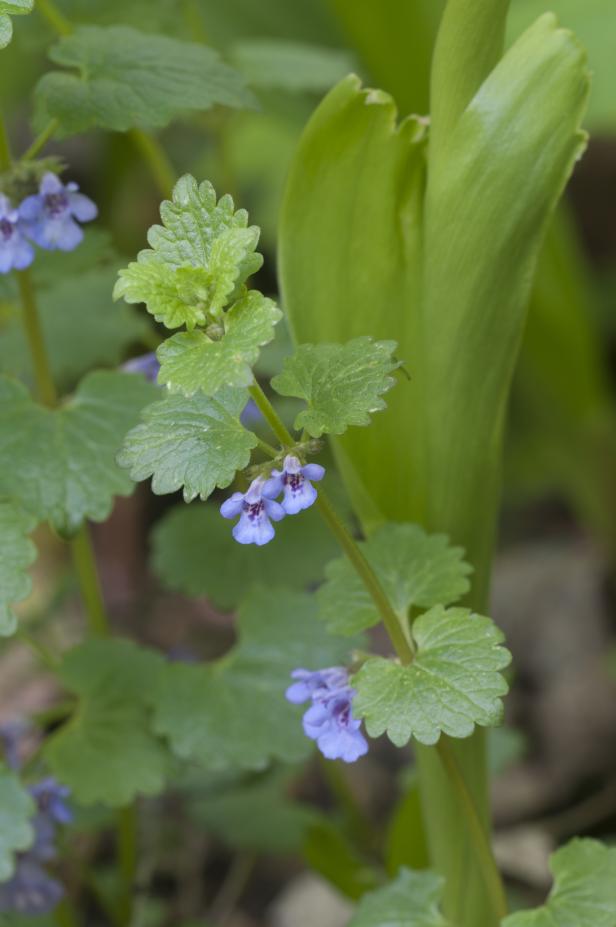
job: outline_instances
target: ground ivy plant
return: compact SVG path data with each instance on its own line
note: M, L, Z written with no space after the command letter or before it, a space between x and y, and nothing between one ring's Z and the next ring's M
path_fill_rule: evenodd
M56 159L40 157L46 141L96 128L129 134L163 190L170 187L169 164L149 130L211 105L252 108L256 101L243 75L204 45L118 26L75 28L46 0L39 8L61 36L49 53L54 67L36 86L34 121L40 133L22 157L14 158L4 128L0 131L0 272L7 299L24 325L25 345L9 323L0 379L0 634L27 642L54 678L59 695L33 753L19 724L0 725L0 913L13 926L23 914L75 924L76 872L67 885L53 864L62 847L71 861L73 817L101 816L103 830L116 829L117 885L106 901L115 925L135 925L138 811L146 799L177 790L192 776L211 787L209 798L195 804L195 817L242 848L260 844L249 823L256 806L281 823L268 847L293 848L310 827L306 857L317 870L329 875L326 854L337 856L336 883L358 900L352 926L467 927L469 918L446 903L446 874L402 866L392 880L354 863L353 853L324 817L285 796L287 770L318 752L328 762L356 763L385 735L395 747L423 747L454 795L489 914L473 927L612 927L616 922L616 852L593 840L574 840L552 856L554 887L543 907L510 915L486 824L456 744L502 722L510 656L499 628L468 599L475 561L445 535L399 513L374 525L362 510L363 533L339 480L354 467L355 428L368 435L394 396L398 408L413 404L414 360L424 381L427 361L369 323L338 325L349 337L297 341L272 376L262 374L262 351L275 340L284 312L254 285L263 260L257 250L260 232L227 193L219 197L210 182L187 174L176 181L134 262L88 266L89 226L97 220L97 206ZM154 532L154 568L166 585L208 598L236 616L237 641L224 655L204 663L178 659L109 629L87 523L106 520L115 500L148 479L156 496L181 492L187 507L167 515ZM37 556L30 534L46 524L70 546L87 616L85 638L56 654L20 624L16 605L30 593L28 568ZM67 299L68 273L83 274L94 294L105 287L112 267L115 331L92 319L91 363L85 371L58 334L53 308ZM412 148L413 179L423 175L428 123L411 119L394 141ZM324 105L328 123L347 107L357 108L356 85L345 80ZM0 46L11 41L11 16L31 11L31 1L0 2ZM47 252L60 252L68 272L48 290L44 264ZM439 160L432 180L463 200L462 182L450 177ZM360 121L388 102L372 90L355 115ZM429 246L447 224L430 198ZM553 27L544 21L525 41L530 51ZM135 340L157 348L119 363ZM356 462L364 492L370 494L368 457ZM463 132L474 133L477 122L465 110ZM499 92L491 85L484 93L493 109ZM457 341L456 319L444 342ZM357 484L347 487L353 503L360 497ZM335 438L337 467L326 442ZM428 274L428 293L442 284ZM507 85L505 66L494 80Z

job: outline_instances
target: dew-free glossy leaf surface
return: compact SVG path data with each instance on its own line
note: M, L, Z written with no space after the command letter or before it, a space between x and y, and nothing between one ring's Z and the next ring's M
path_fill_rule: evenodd
M353 679L358 693L354 703L354 714L365 719L367 733L375 738L385 732L396 746L404 746L412 736L421 743L431 745L437 743L442 732L458 739L468 737L476 725L487 726L498 724L502 719L502 698L509 689L500 671L509 664L511 656L503 645L504 635L489 618L473 614L467 609L436 606L415 620L412 630L417 647L416 656L410 665L404 666L396 661L379 657L369 658Z
M128 430L135 424L141 409L159 395L159 390L139 376L110 372L95 372L86 376L74 394L60 407L50 410L34 402L22 384L5 377L0 377L0 494L17 500L40 521L48 519L60 533L73 533L86 518L101 522L109 515L114 495L129 495L133 488L130 478L116 464L115 457Z
M360 543L363 552L375 571L390 601L398 614L406 618L411 607L429 608L435 605L448 605L458 600L469 588L470 567L463 561L463 549L451 546L445 535L429 535L418 525L389 523L378 529L366 542ZM331 561L326 570L327 581L318 592L320 614L334 633L353 634L378 623L379 617L372 600L354 569L345 557Z
M349 425L369 425L370 414L384 409L386 405L382 395L394 385L394 379L390 374L401 364L391 356L396 347L395 342L376 342L368 337L360 337L343 344L304 344L292 355L285 360L282 372L272 379L272 386L280 395L296 397L306 401L308 408L297 415L295 422L295 429L305 429L314 437L319 437L324 433L342 434Z
M164 745L151 731L149 720L148 697L164 664L161 656L125 640L118 639L110 641L91 640L68 652L60 668L60 679L67 689L78 697L78 704L72 718L49 738L44 750L45 757L54 775L71 789L77 801L84 804L101 803L115 807L127 804L138 795L152 795L162 790L169 757Z
M223 390L214 399L198 394L189 399L182 396L172 396L147 406L143 414L143 422L130 431L117 458L120 465L129 470L133 479L139 481L152 477L152 491L156 494L172 493L183 487L184 501L189 502L198 496L204 500L218 487L223 489L232 482L237 471L246 467L250 460L250 453L257 443L257 438L241 424L239 416L247 401L247 393L243 390Z
M531 911L519 911L506 917L501 927L612 927L616 922L616 848L606 846L598 841L587 838L575 838L551 856L550 865L554 878L553 887L545 905Z
M0 761L0 882L8 881L14 870L14 857L17 852L25 850L32 844L34 837L34 832L30 823L35 811L35 806L31 797L21 784L15 773L8 769Z
M31 587L31 580L25 570L36 559L36 549L28 537L29 532L35 527L36 519L13 502L0 500L0 636L12 634L17 626L17 618L11 607L12 604L21 600L29 594Z
M123 131L136 127L164 127L175 117L192 110L203 111L215 104L237 107L251 106L254 102L242 76L223 62L214 50L203 45L160 35L147 34L127 26L80 26L71 35L62 37L49 53L52 61L66 70L53 71L43 76L36 87L37 123L42 125L54 117L60 124L60 135L72 135L95 127Z
M167 514L156 527L152 538L154 571L167 587L191 596L205 596L218 607L229 610L236 607L251 587L258 584L277 585L283 576L285 584L299 591L322 579L325 565L339 550L314 507L298 516L286 518L277 528L275 538L261 549L251 545L240 545L232 538L230 522L221 517L218 504L179 506Z
M199 390L208 396L213 396L223 387L248 387L253 381L252 367L258 359L260 348L274 339L274 327L283 315L272 301L253 289L236 302L223 316L224 334L220 340L214 342L203 332L198 331L179 333L168 339L162 344L157 353L161 368L158 379L159 383L167 385L171 392L180 392L186 396L191 396Z
M291 670L297 667L316 668L335 665L346 659L349 643L329 637L317 625L313 598L306 594L271 587L255 590L243 601L238 614L239 643L219 660L204 666L178 664L167 667L153 696L155 729L169 740L177 757L197 761L208 770L243 769L261 769L272 759L294 762L306 757L313 747L302 731L300 707L290 705L284 698ZM237 582L241 585L242 577L238 573Z
M442 896L443 880L440 876L428 870L414 871L403 868L395 880L381 888L369 893L362 898L356 911L350 921L348 927L450 927L439 910L439 904Z

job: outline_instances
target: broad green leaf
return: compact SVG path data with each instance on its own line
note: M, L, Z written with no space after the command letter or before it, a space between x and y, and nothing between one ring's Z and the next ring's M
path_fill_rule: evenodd
M12 23L10 17L16 15L22 15L31 12L34 4L34 0L0 0L0 49L5 48L10 42L12 37L13 31Z
M290 853L298 851L309 827L319 818L317 811L309 805L293 800L286 794L289 786L289 773L281 770L252 782L233 786L191 804L191 815L204 824L208 832L220 838L230 847L270 853Z
M240 41L231 48L231 60L255 88L275 88L287 91L325 91L357 66L350 52L299 42L268 38L253 38Z
M381 875L375 867L373 862L364 857L353 843L345 834L338 821L330 817L318 821L309 831L303 846L303 856L310 869L324 876L330 884L351 899L359 899L368 891L375 888L379 884Z
M472 569L464 562L462 549L450 546L445 535L429 535L418 525L389 523L381 527L365 542L360 544L366 557L376 573L392 605L403 621L407 621L410 608L416 607L425 609L437 605L448 605L460 599L470 588L468 576ZM318 592L320 613L332 632L340 634L354 634L379 622L380 617L370 596L347 558L339 558L330 563L326 570L327 581Z
M53 118L60 122L60 135L72 135L95 127L123 131L136 127L164 127L175 117L192 110L203 111L215 104L237 107L252 106L254 101L239 73L222 62L217 52L206 46L160 35L147 34L126 26L80 26L70 35L60 39L50 52L51 61L67 70L53 71L43 76L36 87L36 120L39 126Z
M129 346L146 342L152 337L152 329L148 320L131 307L112 303L111 292L116 274L115 268L108 267L78 273L56 282L39 293L39 311L42 330L55 382L70 387L83 375L96 366L117 366L123 359ZM20 310L16 305L4 323L0 320L0 371L34 381L30 354L24 334Z
M169 757L164 745L150 730L148 700L165 663L161 656L125 640L118 639L110 641L91 640L66 653L59 671L59 677L64 686L78 697L78 704L73 717L46 741L44 756L54 775L71 789L76 801L85 804L101 803L115 807L128 804L138 795L153 795L162 790Z
M253 590L238 609L239 643L219 660L204 666L178 664L167 667L156 692L152 692L155 729L169 740L175 754L183 759L196 761L208 770L261 769L273 758L293 763L306 757L313 748L301 729L302 709L287 703L284 696L292 669L302 666L309 668L326 667L344 661L349 644L329 637L315 623L315 605L312 596L274 587ZM242 584L242 576L238 573L236 583Z
M387 870L390 876L394 877L402 867L420 870L426 870L430 865L430 856L426 836L422 807L419 780L417 771L415 768L406 778L405 791L393 809L388 823L385 840L385 858Z
M35 525L35 519L12 502L0 500L0 636L13 634L17 624L17 618L10 605L23 599L30 593L31 581L24 569L36 559L36 549L27 536Z
M135 423L142 408L159 394L159 390L139 376L110 372L94 372L85 377L74 394L59 408L51 410L33 401L22 384L5 377L0 377L0 495L15 499L40 520L49 520L60 533L69 534L77 530L86 518L101 522L109 515L115 495L129 495L133 489L132 481L116 464L115 457L127 432Z
M503 645L504 635L490 619L473 613L467 609L436 606L415 620L411 630L418 649L413 662L408 666L380 657L369 658L354 677L354 685L358 693L354 703L354 714L365 719L368 735L375 737L387 732L389 739L397 746L404 746L412 736L422 744L434 745L442 733L458 738L469 737L476 725L489 726L501 723L503 710L502 698L509 689L500 671L510 663L511 655Z
M349 425L366 425L370 423L370 414L387 407L381 395L391 388L395 381L390 375L401 364L391 356L396 346L392 341L374 342L370 337L360 337L343 344L304 344L292 355L285 360L282 372L272 379L272 386L280 395L297 397L306 401L309 408L299 413L295 421L295 429L305 428L312 437L319 437L324 433L342 434Z
M553 888L545 905L532 911L520 911L505 917L501 927L612 927L616 921L616 848L610 848L593 839L575 838L552 855L550 865L554 878Z
M158 379L159 383L166 384L171 392L179 392L190 397L198 390L209 396L214 396L222 387L247 387L254 381L252 367L258 359L260 348L274 339L274 327L283 315L274 303L256 290L251 290L236 302L222 317L221 323L224 327L224 333L219 340L212 340L203 332L186 332L177 334L163 342L157 353L161 368Z
M35 811L35 805L29 793L24 789L15 773L8 769L0 761L0 883L8 880L14 872L14 857L17 852L26 850L32 844L34 837L34 831L30 823Z
M236 607L250 587L257 584L276 585L282 576L286 585L299 590L322 580L325 565L339 550L315 509L304 512L300 518L287 518L277 531L275 538L263 548L238 544L232 537L229 522L222 519L217 504L177 506L158 523L152 538L154 571L167 588L174 589L190 596L205 596L219 608L229 610Z
M448 927L448 923L439 910L443 889L443 880L441 876L429 871L414 871L402 868L396 879L387 885L364 896L347 927Z
M128 468L133 479L139 481L152 477L152 491L156 494L172 493L183 487L184 500L188 503L198 496L204 500L218 487L223 489L232 482L237 471L245 468L249 464L251 451L257 444L257 438L241 424L239 416L247 401L247 393L243 390L223 390L214 399L198 394L189 399L182 396L173 396L149 405L143 413L143 423L136 426L127 436L117 460L121 467Z

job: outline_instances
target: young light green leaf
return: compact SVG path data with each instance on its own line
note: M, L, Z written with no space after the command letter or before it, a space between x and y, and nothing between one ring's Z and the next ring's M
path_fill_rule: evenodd
M165 664L161 656L125 640L117 639L111 641L91 640L71 650L64 658L59 673L60 680L68 690L78 696L78 706L71 719L52 735L45 745L44 755L54 775L71 789L77 801L84 804L101 803L115 807L127 804L138 795L156 795L163 787L169 756L163 743L151 732L149 723L148 696Z
M111 267L84 270L56 281L40 292L39 303L40 320L55 382L71 389L79 378L97 366L118 366L130 345L146 342L153 333L148 318L132 307L113 303L110 296L117 270ZM34 382L30 353L26 342L21 314L16 302L15 310L4 323L0 322L0 371Z
M387 732L389 739L397 746L404 746L412 736L422 744L431 745L436 743L442 733L459 738L469 737L476 725L487 726L499 724L502 719L502 698L509 689L500 671L510 663L511 655L503 645L504 636L491 619L471 613L468 609L437 606L415 620L412 631L418 649L412 664L406 666L381 657L369 658L354 677L354 685L358 693L354 703L355 716L364 718L369 735L375 737Z
M370 414L386 407L381 395L391 388L395 381L389 374L401 365L391 356L397 344L391 341L374 342L370 337L360 337L343 344L302 344L293 355L285 360L282 372L272 379L272 386L280 395L297 397L306 401L309 408L299 413L295 421L295 429L305 428L312 437L320 437L323 433L342 434L349 425L366 425L370 423Z
M59 408L51 410L33 402L23 384L0 376L0 495L20 501L26 509L40 520L48 519L59 533L70 534L77 530L86 517L99 522L108 516L115 495L129 495L134 487L130 479L116 464L115 457L128 430L134 425L143 406L159 395L159 390L139 376L110 372L93 372L84 378L74 395Z
M355 913L349 923L348 927L450 927L444 918L439 909L443 888L443 880L441 876L428 870L416 871L402 868L394 881L365 895L361 900Z
M8 769L0 762L0 883L7 881L12 875L14 871L14 857L17 852L26 850L32 844L34 837L34 831L30 822L35 812L34 802L29 794L22 786L16 774Z
M155 225L149 230L148 238L151 248L140 252L136 261L121 271L114 292L114 299L122 297L129 303L145 302L149 312L171 329L185 324L190 329L206 323L208 314L217 319L225 305L240 295L243 282L262 265L262 257L255 250L260 232L256 226L247 227L248 216L245 210L234 211L233 199L226 194L217 202L214 189L208 180L199 185L191 175L184 175L174 187L172 200L162 202L160 211L164 226Z
M209 770L260 769L272 758L294 763L307 756L312 748L301 727L301 709L286 703L284 696L291 670L298 666L319 667L334 665L345 658L349 644L329 637L315 626L315 605L311 596L274 587L253 590L238 611L240 642L220 660L205 666L178 664L167 667L156 692L152 691L155 730L169 739L174 753L181 758L195 760Z
M409 609L413 607L426 608L454 603L468 591L471 568L463 559L462 548L449 546L448 538L443 535L428 535L419 525L389 523L378 529L360 546L377 575L394 608L404 622L408 619ZM327 580L317 593L321 616L335 634L354 634L379 622L379 616L372 600L346 558L340 558L331 562L326 569Z
M274 327L283 315L273 302L253 289L239 299L223 316L224 333L220 340L212 341L204 332L189 332L177 334L163 342L157 353L161 366L158 381L162 384L166 384L171 392L179 392L189 397L199 390L208 396L214 396L222 387L247 387L254 381L252 367L258 359L260 347L270 342L274 336Z
M519 911L506 917L502 923L502 927L612 927L616 922L616 848L610 848L593 839L575 838L552 855L550 865L554 878L553 888L545 905L532 911Z
M198 496L204 500L218 487L223 489L232 482L237 471L245 468L250 460L250 452L257 444L256 436L244 428L240 421L239 416L248 398L245 390L222 390L214 399L198 394L189 399L179 396L172 396L147 406L143 414L143 423L136 426L126 437L123 448L117 458L120 466L129 469L133 479L139 481L152 477L152 491L156 494L172 493L183 487L184 501L189 502Z
M205 596L221 609L230 610L236 607L250 587L259 584L276 585L282 576L289 587L300 590L321 581L326 562L338 552L337 545L314 509L304 512L301 518L286 518L283 528L270 543L260 548L250 545L240 545L233 539L228 522L221 518L217 505L181 505L171 510L158 524L152 537L154 571L166 587L194 597Z
M34 0L0 0L0 49L4 48L11 42L13 31L12 23L10 17L16 15L22 15L31 12L34 4Z
M54 71L43 76L36 87L36 122L40 126L52 119L58 119L60 135L67 136L96 127L125 132L134 127L148 128L165 126L175 117L192 110L203 111L215 104L237 107L253 106L255 100L246 88L244 78L236 71L222 62L217 52L206 46L160 35L147 34L126 26L80 26L71 35L63 37L51 48L50 56L53 62L69 70Z
M236 66L248 79L253 86L261 88L277 88L286 91L326 91L347 74L357 68L352 55L346 51L294 41L271 38L248 38L238 42L231 48L231 59Z
M35 519L11 501L0 501L0 636L11 635L17 626L17 618L11 607L12 603L22 600L29 594L31 587L31 580L24 570L36 559L36 549L27 536L35 525Z

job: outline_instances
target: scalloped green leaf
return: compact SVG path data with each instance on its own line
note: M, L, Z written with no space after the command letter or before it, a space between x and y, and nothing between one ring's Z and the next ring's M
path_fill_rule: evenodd
M394 881L363 896L347 927L450 927L439 909L443 890L444 881L441 876L428 870L416 871L402 868Z
M366 542L360 543L363 552L376 573L389 599L402 621L408 621L409 609L416 607L425 609L437 605L449 605L459 600L470 588L468 576L472 569L463 559L462 548L451 546L446 535L427 534L419 525L388 523L375 531ZM320 614L332 632L340 634L353 634L379 623L380 617L370 596L348 560L344 557L332 561L325 570L327 580L317 593Z
M287 518L273 540L265 546L258 548L253 545L240 545L233 539L228 521L221 518L218 506L212 504L181 506L171 510L157 525L152 536L153 569L165 586L191 596L205 596L219 608L230 610L239 604L248 588L259 584L276 585L283 576L285 584L294 589L304 589L322 579L326 562L339 551L337 545L314 508L302 513L302 518ZM238 575L242 580L241 584L237 582Z
M434 745L442 733L458 738L469 737L476 725L491 726L501 723L503 711L502 698L509 689L501 671L510 663L511 655L503 645L504 636L491 619L472 613L468 609L437 606L415 619L411 630L418 649L413 662L405 667L396 661L379 657L369 658L352 680L358 694L354 702L354 713L365 720L367 733L373 737L386 733L395 746L403 746L413 737L422 744Z
M83 804L101 803L114 807L126 805L138 795L154 795L162 790L170 757L163 742L151 732L148 702L150 689L155 687L158 675L163 671L164 661L160 655L125 640L91 640L69 651L64 658L58 676L66 689L78 696L78 705L71 719L49 738L44 749L44 756L53 774L70 788L77 801Z
M598 841L586 838L575 838L552 855L550 859L550 867L554 877L554 883L549 897L545 905L531 911L519 911L506 917L502 923L502 927L612 927L616 922L616 848L609 848Z
M302 709L285 702L284 693L289 683L290 671L298 666L319 667L334 665L346 658L350 642L333 639L316 625L314 597L280 588L254 589L244 601L238 612L239 642L228 654L208 665L173 664L167 667L156 691L152 690L155 730L169 739L175 754L182 759L197 761L208 770L262 769L272 758L294 763L306 757L314 747L304 735L301 724Z
M115 457L127 432L135 423L142 408L159 394L159 390L139 376L113 372L99 371L86 375L74 394L53 411L33 401L23 385L6 377L0 377L0 495L17 500L40 521L49 520L60 533L69 534L77 530L86 518L100 522L109 516L115 495L127 496L134 490L131 480L116 464Z
M70 35L62 37L50 51L51 61L67 70L52 71L41 78L35 89L36 121L39 127L53 118L59 121L59 134L65 136L86 131L95 127L124 132L135 127L147 128L164 127L175 117L190 111L204 111L217 104L238 108L253 106L255 102L241 75L222 61L216 51L203 45L161 35L147 34L127 26L80 26Z
M25 598L31 590L31 580L25 570L36 558L36 548L27 536L34 527L36 522L35 518L11 501L0 501L0 636L11 635L17 627L17 618L11 607L12 604Z
M34 0L0 0L0 49L5 48L11 41L13 33L13 28L10 16L29 14L32 10L34 5Z
M252 368L259 356L260 348L273 340L275 325L283 315L273 301L253 289L239 299L223 316L224 335L218 340L211 340L205 332L186 332L177 334L166 340L159 348L157 354L161 367L158 379L159 383L166 384L171 392L179 392L189 397L199 390L208 396L214 396L222 387L247 387L254 381Z
M245 429L238 418L248 399L246 390L222 390L215 398L198 394L189 399L182 396L171 396L148 406L143 413L143 421L129 433L117 458L119 465L129 470L133 479L139 481L152 477L152 491L156 494L172 493L183 487L184 500L188 503L198 496L204 500L217 488L225 488L232 482L237 471L245 468L249 464L251 451L258 443L257 437Z
M35 812L35 806L32 798L21 784L16 774L0 763L0 883L8 880L14 872L14 862L15 854L30 847L34 838L34 831L30 822Z
M366 425L370 423L370 414L387 407L381 396L394 385L394 378L389 375L401 365L392 355L397 343L390 341L375 342L369 337L360 337L343 344L322 343L317 345L307 344L301 345L294 354L285 359L282 372L272 379L271 385L280 395L295 397L306 401L308 408L300 412L295 419L295 429L305 428L312 437L320 437L323 433L342 434L349 425Z

